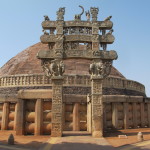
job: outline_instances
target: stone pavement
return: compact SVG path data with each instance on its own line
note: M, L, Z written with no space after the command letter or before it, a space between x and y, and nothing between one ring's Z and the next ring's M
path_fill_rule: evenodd
M114 150L117 148L113 148L104 138L94 138L90 136L65 136L67 137L56 138L52 138L47 142L49 143L44 145L39 149L42 150Z

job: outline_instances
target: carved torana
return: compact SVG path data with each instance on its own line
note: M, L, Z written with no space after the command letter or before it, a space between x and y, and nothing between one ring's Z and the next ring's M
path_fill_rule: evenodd
M65 71L65 65L62 60L74 58L77 59L81 58L84 59L88 59L92 62L89 67L89 72L91 76L91 88L86 88L85 94L87 93L91 94L91 120L92 124L91 129L93 137L103 137L103 105L102 86L103 81L110 73L112 65L113 60L117 59L117 53L113 50L107 50L107 44L112 44L114 41L113 30L112 28L113 24L110 20L112 16L107 17L104 21L98 21L98 16L99 8L93 7L90 8L90 11L86 11L86 15L87 21L81 20L81 17L84 12L84 8L79 5L82 10L81 14L76 14L73 21L64 21L65 7L60 8L57 12L57 21L50 21L46 15L45 20L42 24L44 34L41 37L41 42L49 45L49 50L42 50L38 53L37 57L42 60L42 67L47 77L50 77L52 81L52 89L53 93L52 102L52 136L62 136L62 121L63 113L62 109L63 95L65 92L74 93L80 93L84 88L75 87L73 91L69 88L63 88L63 84L65 81L63 78L63 74ZM74 130L78 129L79 122L77 115L76 118ZM73 80L69 77L67 82L73 84ZM75 108L74 113L78 110L78 103ZM90 21L90 17L93 19ZM100 49L102 46L102 50ZM78 78L76 82L78 82Z

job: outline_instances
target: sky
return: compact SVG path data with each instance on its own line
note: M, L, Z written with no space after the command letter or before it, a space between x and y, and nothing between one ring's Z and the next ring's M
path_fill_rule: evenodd
M43 34L41 24L44 19L43 16L48 15L51 20L56 20L56 12L59 7L66 7L65 20L73 20L75 14L79 14L82 10L77 6L82 5L87 11L92 7L99 7L99 11L98 20L102 21L107 17L111 15L113 16L111 20L112 20L114 24L113 28L114 30L115 42L108 46L108 50L116 50L118 54L118 60L115 60L113 64L126 78L132 80L137 81L145 85L146 90L146 94L150 97L150 36L150 0L0 0L0 68L10 59L16 55L23 50L36 43L40 41L40 36ZM85 14L81 19L86 20Z

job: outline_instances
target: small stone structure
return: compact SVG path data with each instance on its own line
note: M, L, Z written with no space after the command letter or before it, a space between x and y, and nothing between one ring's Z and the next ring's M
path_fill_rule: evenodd
M11 135L8 137L8 144L10 145L14 145L14 138L13 134L9 134Z
M145 87L138 82L127 79L112 66L113 60L117 59L117 53L113 50L107 50L107 45L114 43L113 28L112 30L113 24L111 20L112 16L107 17L104 21L97 21L99 9L92 6L89 11L86 11L86 15L87 21L81 19L84 12L84 8L81 5L82 13L75 15L74 20L68 21L64 21L65 10L64 6L57 11L57 20L55 21L50 20L48 16L44 16L44 21L42 22L43 34L41 37L41 42L25 50L13 58L0 69L0 126L1 130L15 130L17 135L41 135L62 136L63 131L87 131L93 135L93 137L102 137L104 131L109 131L113 129L123 129L143 127L150 127L150 100L145 93Z
M143 136L142 132L138 132L137 136L137 140L140 142L144 140L143 137Z

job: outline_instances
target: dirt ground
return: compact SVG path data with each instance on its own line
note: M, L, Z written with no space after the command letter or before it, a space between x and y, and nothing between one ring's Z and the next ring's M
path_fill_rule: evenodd
M137 134L138 132L142 132L144 137L144 140L150 140L150 128L143 128L141 129L131 129L123 130L113 131L105 133L105 138L108 142L109 143L114 147L118 147L129 144L137 143ZM15 144L19 146L23 146L25 148L30 148L37 149L43 144L47 142L50 138L50 136L17 136L15 135L15 131L0 131L0 143L5 144L7 144L7 140L8 138L11 133L14 135L15 140ZM125 139L121 139L117 136L119 135L125 135L128 137Z
M41 145L42 144L46 143L50 138L50 136L19 136L17 135L16 137L15 133L16 135L15 131L0 131L0 143L5 144L7 144L7 140L10 134L12 133L14 136L15 141L15 145L23 147L22 146L25 148L31 148L38 149Z
M143 134L144 140L150 140L150 128L141 128L139 129L131 129L121 130L111 132L113 131L110 132L112 133L106 133L106 137L105 138L111 145L115 147L119 147L124 145L136 143L138 142L137 137L138 132L142 132ZM121 139L117 136L119 135L125 135L128 137L123 139Z

